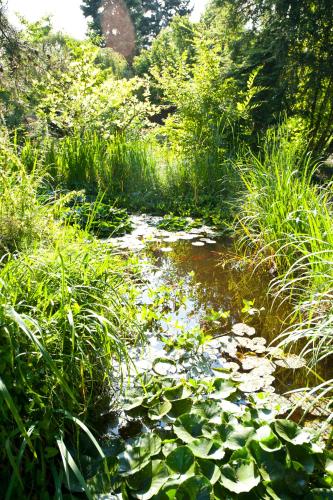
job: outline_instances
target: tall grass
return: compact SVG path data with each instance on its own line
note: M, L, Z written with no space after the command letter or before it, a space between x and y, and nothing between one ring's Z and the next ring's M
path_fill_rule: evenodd
M75 480L80 490L89 492L80 474L80 453L82 442L88 440L102 461L101 451L89 428L99 412L106 410L117 398L118 387L122 379L121 367L128 363L127 344L135 342L141 330L136 321L136 311L134 307L136 266L117 256L99 242L72 228L61 226L53 217L54 210L50 204L41 204L38 191L43 182L36 170L28 175L14 149L6 144L1 149L1 171L0 226L1 230L0 299L0 443L0 498L49 498L53 495L60 499L62 483Z
M94 196L104 192L105 198L133 209L161 212L170 210L175 212L203 210L209 208L216 209L230 202L230 194L234 194L239 179L230 159L216 147L213 151L196 152L191 155L177 152L153 139L135 139L120 135L107 139L92 131L82 133L78 132L61 139L46 139L38 144L27 140L19 149L22 163L26 165L29 172L36 161L43 164L55 186L61 186L67 189L81 189Z
M262 151L257 155L250 152L238 161L238 167L245 189L242 201L242 211L238 218L237 229L242 248L251 252L255 251L259 264L269 264L277 273L271 284L271 289L276 295L291 297L300 318L299 324L290 328L278 339L283 346L298 347L306 358L311 370L333 355L332 317L333 275L333 248L332 185L319 186L314 183L313 176L317 167L307 152L303 138L292 133L287 125L283 125L277 130L272 130L268 132ZM325 387L325 395L333 386L333 381Z

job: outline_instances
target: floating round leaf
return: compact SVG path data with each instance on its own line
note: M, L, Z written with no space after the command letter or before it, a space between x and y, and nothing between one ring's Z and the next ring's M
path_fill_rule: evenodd
M311 437L309 433L300 427L295 423L289 420L277 420L274 424L274 428L277 433L282 439L295 445L301 445L310 441Z
M185 474L190 468L194 463L194 457L193 453L188 446L179 446L170 453L166 458L166 463L170 469L180 474Z
M199 466L201 472L210 482L213 485L218 481L221 475L221 473L219 467L212 462L211 460L201 459L197 459L197 462Z
M235 425L226 424L222 424L217 427L218 432L223 443L224 449L237 450L244 447L254 434L254 430L253 426L241 426L237 424Z
M273 364L268 359L248 354L243 357L241 361L243 370L247 371L259 368L262 372L267 374L272 373L276 370Z
M259 484L260 478L254 462L249 460L242 460L240 459L222 467L221 472L221 477L220 481L225 488L234 493L239 494L251 491L255 487Z
M150 475L146 478L146 482L145 486L140 489L135 491L135 498L138 498L140 500L148 500L158 494L161 489L167 481L169 477L169 472L167 467L162 461L158 460L153 460L150 465L151 467ZM145 469L142 471L140 471L139 475L143 475Z
M235 335L240 336L245 336L243 335L249 336L251 337L255 335L255 328L243 323L237 323L232 326L232 331Z
M153 371L158 375L164 376L166 375L175 374L177 370L175 361L172 360L167 358L158 358L154 360L153 365Z
M154 405L150 407L150 408L148 412L148 417L152 420L159 420L164 416L171 410L172 406L171 402L167 401L161 401Z
M220 378L216 378L213 384L215 389L209 396L210 398L215 399L222 400L228 398L229 396L237 391L236 383L228 379Z
M175 421L174 426L174 431L178 438L186 443L190 443L196 438L202 436L202 431L203 425L208 421L199 415L194 413L186 414L181 416Z
M189 478L179 486L177 490L176 495L177 500L211 500L212 485L206 477L202 476L194 476Z
M307 365L305 359L299 356L292 354L284 357L275 361L276 365L289 369L298 369L302 368Z
M220 443L204 437L201 437L194 440L190 443L188 445L192 451L195 457L203 459L220 460L224 457L225 453Z
M124 451L118 455L119 465L119 473L124 476L128 476L133 474L144 468L148 463L151 458L159 453L161 449L161 439L154 432L149 434L143 434L137 438L128 440L126 443Z

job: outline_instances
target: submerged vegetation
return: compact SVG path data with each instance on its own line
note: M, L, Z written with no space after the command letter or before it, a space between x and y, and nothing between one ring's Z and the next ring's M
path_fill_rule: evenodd
M83 42L53 31L49 19L25 25L19 33L10 24L0 0L0 346L0 498L7 498L148 498L204 499L217 498L331 498L333 493L332 432L325 442L296 423L268 410L263 393L245 394L230 368L220 370L219 377L191 376L190 369L177 378L150 369L133 381L132 346L145 344L159 321L166 318L174 290L161 297L155 292L149 308L142 304L144 265L131 251L117 248L110 238L132 232L131 212L144 212L163 216L158 224L161 231L193 231L211 223L219 233L233 235L243 264L271 276L269 293L273 300L292 303L291 320L274 344L305 358L308 370L316 374L323 362L331 363L333 351L333 237L331 163L333 128L333 51L331 1L246 1L212 0L199 24L178 15L152 40L138 1L135 5L141 15L136 25L142 35L140 51L130 64L93 33ZM97 416L107 418L116 410L132 423L139 417L146 429L111 440L98 434ZM194 360L209 338L201 324L190 331L179 331L176 339L162 338L168 351L185 350ZM303 398L316 406L322 397L331 413L333 380L316 376L321 385L303 388ZM232 312L211 309L205 317L214 334L233 321ZM244 296L244 314L260 313L260 306ZM96 21L98 2L84 2ZM179 11L188 11L187 1Z

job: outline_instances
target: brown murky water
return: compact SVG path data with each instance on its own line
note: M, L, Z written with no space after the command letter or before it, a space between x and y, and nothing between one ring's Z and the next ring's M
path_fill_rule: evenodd
M177 328L181 331L190 330L199 326L215 337L223 339L228 338L232 340L232 326L237 323L245 323L255 328L255 339L264 340L267 346L277 344L276 339L294 320L291 304L286 301L273 301L268 292L271 277L269 273L261 274L251 272L241 259L236 259L232 241L220 238L211 228L205 227L191 230L190 234L181 231L174 233L156 228L159 218L143 216L133 217L134 227L133 233L117 240L117 244L120 248L138 251L147 265L146 275L147 285L141 296L142 303L150 303L149 290L155 290L165 286L177 291L181 289L186 298L184 303L168 314L168 319L163 325L163 319L159 327L169 335L177 335ZM325 376L326 367L322 366L318 374L310 373L304 368L297 369L282 367L278 359L273 375L275 379L273 386L277 393L282 394L293 389L318 385ZM242 357L250 355L262 358L269 355L269 350L254 351L246 346L240 348L235 356L229 356L227 350L220 349L219 356L242 366ZM148 344L153 347L150 354L143 349L137 356L137 362L140 363L140 357L146 359L165 355L164 346L159 336L152 332ZM211 323L207 326L204 319L211 310L231 312L227 320L217 322L213 329ZM150 368L145 360L142 364L142 370ZM244 310L246 303L248 308Z

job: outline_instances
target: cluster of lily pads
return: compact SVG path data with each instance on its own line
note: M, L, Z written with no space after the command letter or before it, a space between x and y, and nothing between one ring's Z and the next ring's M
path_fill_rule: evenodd
M225 372L222 376L196 380L190 379L178 379L147 374L134 385L123 401L122 407L125 419L140 422L135 436L125 439L119 436L107 440L98 467L88 469L93 476L86 481L93 498L106 499L204 500L219 499L326 499L333 498L333 456L310 430L304 429L292 421L277 418L279 411L278 405L267 408L260 394L246 399L230 373Z
M164 216L162 220L158 223L158 228L170 231L183 231L183 230L187 231L191 229L202 227L203 223L202 219L193 219L190 217L186 217L176 216L172 214L169 214Z
M126 234L132 230L132 226L130 218L126 210L114 207L99 201L93 203L84 201L80 203L76 203L71 207L67 208L63 215L63 219L71 224L88 231L100 238L106 238L112 236L118 236Z

